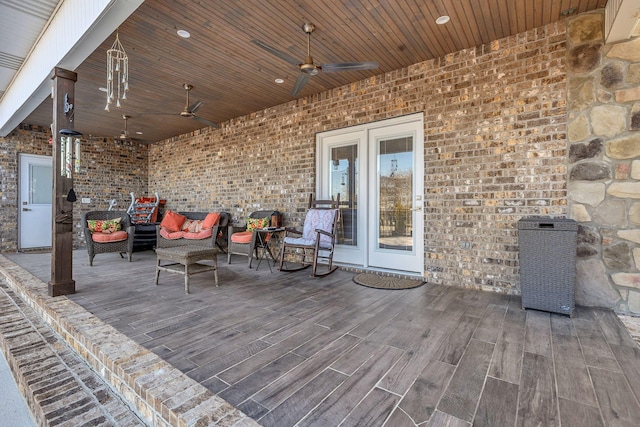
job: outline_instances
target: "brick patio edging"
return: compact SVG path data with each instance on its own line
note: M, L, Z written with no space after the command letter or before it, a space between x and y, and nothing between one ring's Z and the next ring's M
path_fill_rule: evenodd
M173 426L178 427L198 426L243 427L260 426L256 422L198 383L151 352L119 332L64 296L52 298L47 295L47 284L0 254L0 272L9 287L57 333L65 340L70 347L88 363L90 367L142 417L151 425L161 427Z
M20 298L9 288L5 280L0 275L0 348L4 354L12 374L38 426L102 426L143 427L148 425L94 370L77 354Z

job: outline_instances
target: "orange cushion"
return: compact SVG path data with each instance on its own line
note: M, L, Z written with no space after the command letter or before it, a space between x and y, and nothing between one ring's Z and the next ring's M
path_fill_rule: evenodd
M182 226L186 219L186 217L182 215L169 210L165 215L160 225L160 226L168 229L169 231L174 232L180 231Z
M205 218L202 223L202 228L204 229L211 228L217 224L218 224L221 216L221 214L217 212L210 212Z
M196 240L210 238L212 235L212 230L210 227L209 229L205 229L200 231L201 232L187 232L184 234L184 238L187 239L191 239Z
M242 232L237 232L231 235L231 241L235 243L250 243L252 239L252 234L254 234L250 231L246 231Z
M161 227L160 231L160 235L165 238L170 240L182 238L187 233L183 231L171 231L166 228Z
M102 243L109 242L114 242L127 240L128 236L127 232L123 230L108 233L94 232L91 236L93 241Z

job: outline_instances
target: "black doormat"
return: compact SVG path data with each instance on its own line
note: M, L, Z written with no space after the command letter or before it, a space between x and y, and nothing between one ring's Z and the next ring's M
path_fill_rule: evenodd
M421 279L416 279L392 277L369 273L361 273L354 276L353 281L358 284L363 286L380 289L388 289L392 290L405 289L410 289L422 286L425 282Z

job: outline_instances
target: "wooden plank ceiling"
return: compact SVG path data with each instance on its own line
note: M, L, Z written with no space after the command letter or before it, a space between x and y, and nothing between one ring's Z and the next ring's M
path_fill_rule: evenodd
M311 41L311 52L315 63L376 61L381 65L375 70L323 73L313 76L298 96L300 98L467 48L483 44L563 19L563 11L573 9L572 15L605 7L606 0L289 0L268 1L260 0L213 1L191 0L154 0L145 2L119 29L119 37L129 57L129 92L120 109L112 107L110 112L105 111L106 94L98 89L106 86L106 52L115 40L115 32L77 69L75 128L85 134L112 137L118 136L123 128L122 114L131 116L126 125L132 137L150 143L204 127L202 123L179 115L186 103L184 83L194 85L189 101L203 100L198 116L217 123L294 100L290 93L299 73L297 67L257 46L252 40L258 40L303 62L307 48L307 37L300 26L308 21L316 25ZM51 121L51 100L47 99L24 122L48 127ZM438 26L434 20L442 15L451 16L450 23ZM192 34L188 39L180 38L176 33L181 28ZM274 83L276 77L285 80L282 84Z

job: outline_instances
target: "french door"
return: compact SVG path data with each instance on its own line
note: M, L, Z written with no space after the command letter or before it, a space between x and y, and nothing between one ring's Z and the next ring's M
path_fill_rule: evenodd
M341 221L334 259L339 263L422 274L424 269L424 224L423 201L424 173L423 150L423 118L422 113L324 133L317 135L318 154L318 197L336 197L340 193Z
M52 247L52 214L53 162L52 157L35 155L19 154L20 177L19 184L20 203L18 216L19 232L19 249L39 248Z

